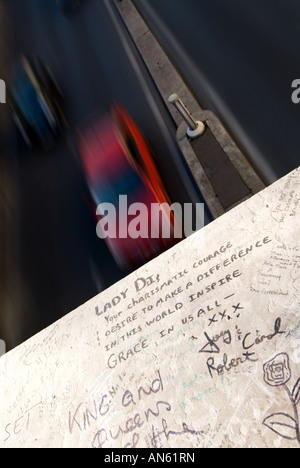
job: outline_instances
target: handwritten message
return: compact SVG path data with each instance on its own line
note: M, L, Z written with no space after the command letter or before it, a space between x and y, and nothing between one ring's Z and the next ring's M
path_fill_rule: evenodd
M22 446L89 447L97 448L120 447L299 447L300 360L298 351L300 336L300 312L299 192L300 174L297 170L154 260L0 359L0 376L3 383L0 393L1 425L0 430L0 445L6 447ZM285 387L286 391L271 392L272 381L279 388Z

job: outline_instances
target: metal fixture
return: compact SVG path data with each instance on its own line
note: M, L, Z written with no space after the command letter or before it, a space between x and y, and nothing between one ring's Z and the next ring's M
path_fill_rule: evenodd
M196 121L192 115L177 94L173 94L169 97L168 101L175 106L175 107L180 114L188 125L187 134L190 138L196 138L204 133L205 129L205 124L201 121Z

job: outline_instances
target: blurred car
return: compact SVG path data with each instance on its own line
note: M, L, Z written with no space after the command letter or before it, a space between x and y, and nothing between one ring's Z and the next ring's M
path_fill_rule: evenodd
M58 86L52 75L45 65L39 59L30 59L24 56L15 65L8 94L8 102L12 111L13 117L26 143L30 148L47 150L53 146L63 131L65 120L63 109L63 98Z
M76 9L80 4L80 0L56 0L56 2L62 10L64 13L68 13Z
M130 272L158 255L179 241L174 236L174 228L176 221L174 214L170 207L167 194L160 178L152 157L143 137L131 117L122 107L115 105L111 114L94 120L89 125L79 132L78 147L89 191L92 211L96 219L100 217L105 215L107 224L116 222L116 236L103 236L117 264L126 272ZM142 204L148 209L140 211L138 220L143 236L131 237L129 230L130 223L135 219L133 213L124 213L124 208L135 207L137 202ZM162 208L160 214L171 235L166 237L162 235L161 222L162 218L153 217L151 209L153 204ZM115 213L105 212L105 203L115 207ZM122 206L122 202L120 197L126 195L126 207Z

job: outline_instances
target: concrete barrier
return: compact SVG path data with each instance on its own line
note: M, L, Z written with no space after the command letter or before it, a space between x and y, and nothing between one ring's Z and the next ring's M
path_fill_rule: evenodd
M5 104L6 102L6 85L4 80L0 79L0 102L1 104Z
M0 446L5 447L97 447L101 448L136 447L300 447L299 422L300 394L300 246L300 169L297 170L233 209L206 227L18 347L0 358Z

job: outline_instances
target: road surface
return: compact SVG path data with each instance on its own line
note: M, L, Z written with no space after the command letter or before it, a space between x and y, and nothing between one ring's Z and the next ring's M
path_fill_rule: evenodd
M230 0L132 0L157 37L192 90L202 107L215 111L241 147L266 184L271 183L299 166L300 127L300 104L292 104L292 82L300 77L299 65L300 47L300 5L298 0L254 0L250 1Z
M13 313L11 335L4 337L10 349L80 305L124 276L111 257L104 242L96 236L96 227L84 201L85 185L76 147L76 130L88 119L100 110L109 110L114 100L123 105L136 121L156 156L159 170L172 201L197 203L203 200L192 179L176 142L176 127L122 24L112 1L85 0L80 8L69 17L64 16L54 1L28 0L9 0L9 16L12 32L12 49L13 59L17 59L21 53L37 55L50 67L64 94L67 118L69 126L65 136L54 149L46 154L34 154L25 148L14 129L8 139L6 151L13 177L15 196L13 236L14 253L10 270L13 281L16 307ZM212 219L206 212L206 223Z

